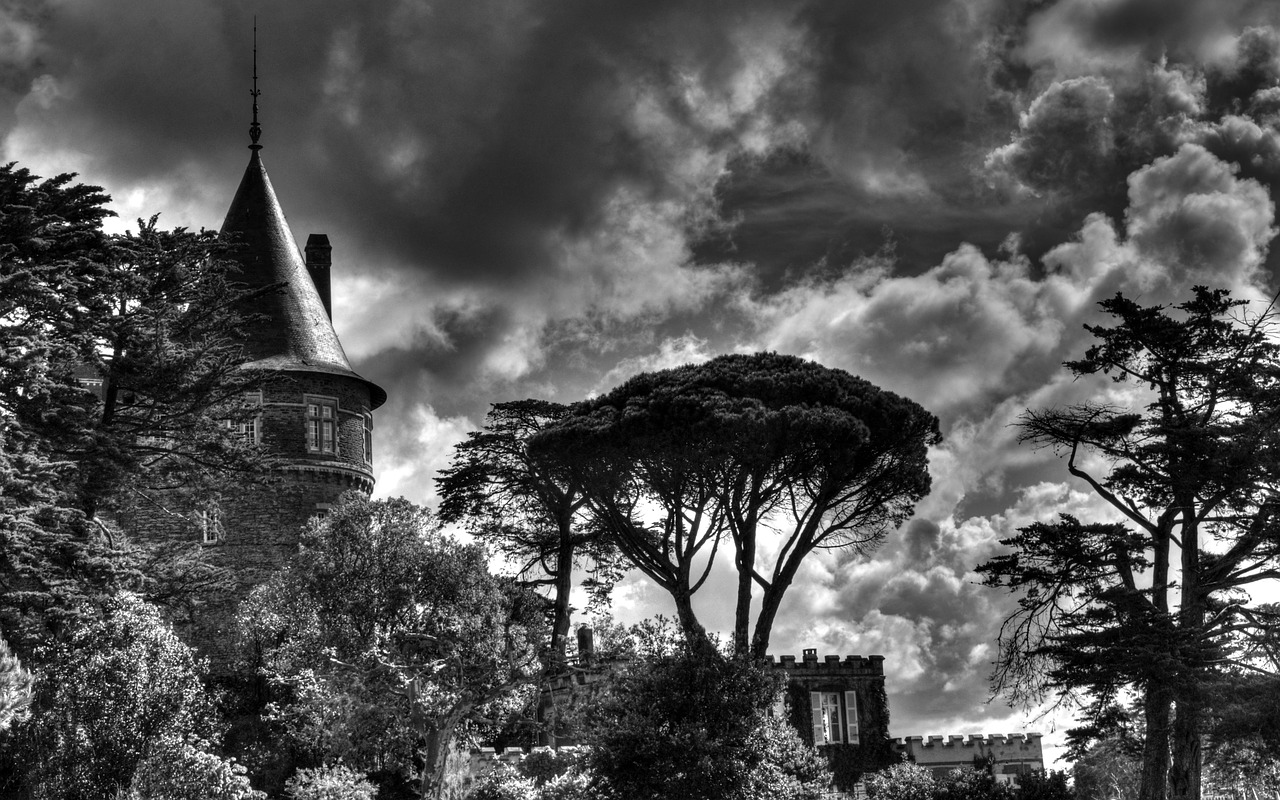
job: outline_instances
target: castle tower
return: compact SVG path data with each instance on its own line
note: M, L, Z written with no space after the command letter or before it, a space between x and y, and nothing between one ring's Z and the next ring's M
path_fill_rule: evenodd
M266 581L295 553L306 521L337 503L341 495L352 490L368 495L373 489L373 412L386 401L386 391L353 371L331 322L330 289L331 248L327 235L311 234L303 259L260 156L255 64L251 157L220 229L237 243L236 259L241 270L233 280L254 291L238 310L250 323L244 347L248 367L265 373L259 390L245 400L258 411L238 431L259 445L277 465L269 480L248 482L195 509L190 498L150 499L120 512L122 527L140 539L154 543L200 543L209 562L226 570L228 580L219 593L198 596L186 610L172 609L179 628L211 660L215 674L224 673L230 663L233 617L237 603L253 587Z
M282 462L276 481L264 488L250 487L231 504L224 504L216 533L206 542L221 549L217 559L234 569L241 584L257 584L296 550L299 531L307 519L333 505L342 493L353 489L368 494L373 489L373 411L386 401L385 391L352 370L331 322L328 304L330 247L326 235L311 234L305 261L293 236L265 168L255 136L250 160L221 228L240 244L238 281L253 290L280 285L278 290L259 293L241 311L254 320L251 338L244 344L252 367L269 373L257 402L261 411L244 432Z

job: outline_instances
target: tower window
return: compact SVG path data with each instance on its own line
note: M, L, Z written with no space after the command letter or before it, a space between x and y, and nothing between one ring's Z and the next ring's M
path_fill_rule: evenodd
M337 423L338 415L336 399L310 396L305 397L306 408L307 449L310 453L337 453Z
M256 413L251 416L242 413L238 419L231 419L225 418L221 420L223 427L231 430L240 438L251 444L259 444L261 433L260 428L261 413ZM246 393L243 397L243 403L242 412L247 412L254 409L260 410L263 404L261 391Z
M219 530L220 526L217 509L200 510L198 520L201 533L201 543L207 545L219 543Z
M245 419L239 420L223 420L224 427L230 428L235 434L249 443L256 444L260 442L259 417L256 416Z
M811 703L814 746L843 743L841 720L841 698L839 692L811 692Z
M373 421L371 415L365 415L364 420L364 458L365 462L371 464L373 459L373 446L372 442L373 426Z

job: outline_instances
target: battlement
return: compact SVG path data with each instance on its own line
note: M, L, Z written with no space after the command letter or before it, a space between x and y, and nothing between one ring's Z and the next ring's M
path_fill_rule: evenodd
M895 738L891 740L891 750L900 757L908 758L920 766L930 769L936 777L956 768L969 768L980 759L988 764L998 780L1017 780L1013 777L1045 769L1040 733L1014 734L963 735Z
M891 739L892 745L896 750L906 750L910 748L929 748L983 750L993 748L1018 748L1040 752L1042 733L1014 733L1012 734L981 734L941 736L913 736Z
M521 763L532 754L541 752L550 754L555 753L561 754L572 753L579 749L575 746L568 746L557 748L538 746L527 750L517 747L510 747L496 750L489 747L473 748L470 753L470 776L474 778L487 774L500 764L514 767Z
M852 675L883 676L884 655L872 655L865 657L857 655L824 655L820 661L816 650L806 649L799 660L793 655L783 655L776 658L772 655L767 656L767 662L775 669L797 674L808 672L816 674L848 676Z

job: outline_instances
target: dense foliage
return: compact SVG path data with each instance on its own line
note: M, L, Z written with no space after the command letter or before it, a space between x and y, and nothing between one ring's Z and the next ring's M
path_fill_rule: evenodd
M300 770L286 783L286 796L291 800L373 800L377 789L359 773L345 766L339 765L323 765L317 768Z
M265 794L252 788L246 774L246 767L214 754L204 743L172 737L163 738L139 765L127 795L126 800L241 800L265 800Z
M25 719L31 700L31 690L32 678L30 673L12 653L4 640L0 638L0 733L13 723Z
M272 581L257 589L240 614L247 655L280 695L271 716L304 756L316 762L340 758L368 772L388 770L403 776L417 773L423 797L438 797L450 748L461 730L524 704L521 695L541 667L542 603L536 595L489 573L485 551L477 545L464 545L443 534L429 512L403 500L369 501L352 492L325 517L313 519L304 533L299 554Z
M816 798L829 789L831 780L825 761L784 719L770 715L782 691L776 675L748 660L711 657L697 651L683 650L674 654L638 660L628 665L589 702L578 721L584 742L590 746L588 764L600 786L618 798L681 798L715 800L751 800L755 798Z
M0 622L12 648L33 667L38 645L56 635L62 626L120 588L133 588L156 598L173 599L188 584L211 584L191 553L136 553L99 513L107 510L118 517L137 507L171 504L179 496L192 507L215 501L224 483L262 474L268 465L262 455L224 424L248 414L243 394L257 385L259 375L243 367L243 318L234 310L245 293L235 288L231 246L213 233L159 230L152 218L131 235L109 236L101 231L107 197L96 187L74 184L69 174L43 181L12 164L0 168Z
M208 752L206 743L215 736L213 707L203 685L191 650L177 639L153 607L127 593L107 601L100 617L77 623L55 647L37 681L31 719L17 730L20 752L27 765L26 788L34 797L67 800L110 798L134 785L140 767L150 763L138 788L150 791L163 783L156 770L169 770L168 786L191 777L173 772L183 766L172 755L180 753L195 770L201 760L222 765L221 759Z
M867 777L866 786L869 800L1072 800L1076 797L1062 773L1033 773L1020 775L1017 785L999 781L988 768L954 769L944 778L934 778L931 771L906 760Z

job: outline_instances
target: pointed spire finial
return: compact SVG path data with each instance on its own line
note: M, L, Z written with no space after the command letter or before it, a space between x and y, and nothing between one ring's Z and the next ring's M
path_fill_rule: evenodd
M253 98L252 113L252 121L250 129L251 144L248 148L255 151L260 149L262 145L258 144L261 133L261 127L258 120L258 105L257 100L260 94L257 85L258 78L257 74L256 19L255 14L253 28L253 87L250 94Z

